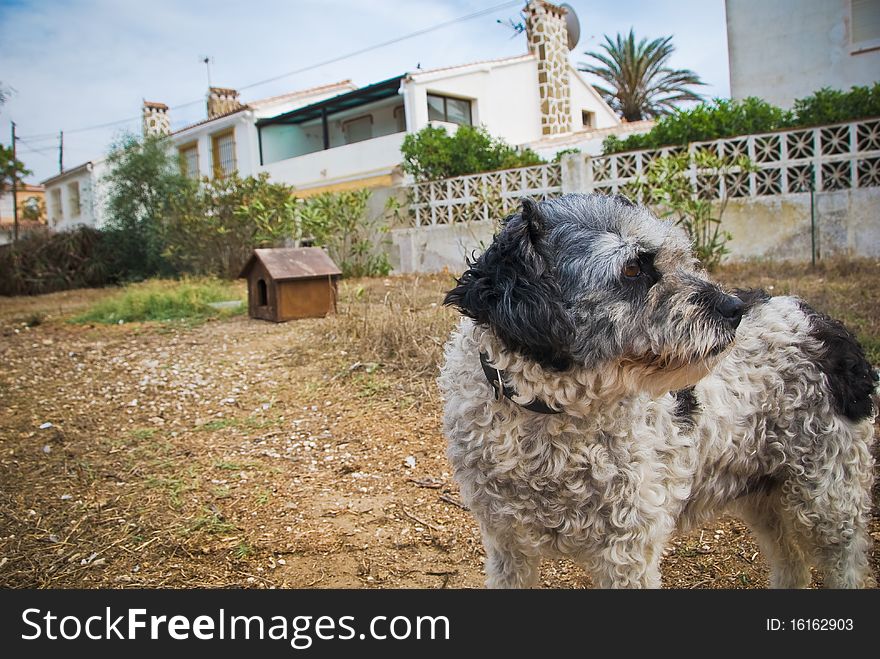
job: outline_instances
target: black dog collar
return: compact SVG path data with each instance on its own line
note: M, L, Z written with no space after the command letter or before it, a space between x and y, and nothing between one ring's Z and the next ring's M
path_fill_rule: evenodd
M562 411L554 409L539 399L535 399L531 402L527 404L518 403L513 397L518 395L515 389L504 383L504 373L490 364L486 353L480 352L480 361L485 375L495 393L496 400L500 400L502 396L506 397L523 408L536 413L545 414L558 414Z

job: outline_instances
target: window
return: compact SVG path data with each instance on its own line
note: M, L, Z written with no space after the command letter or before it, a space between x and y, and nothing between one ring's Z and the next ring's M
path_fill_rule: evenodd
M372 115L366 115L358 117L342 122L342 127L345 138L345 143L350 144L370 139L372 138L372 132L373 120Z
M235 151L234 131L230 131L222 134L212 136L213 173L216 178L224 178L234 173L237 169Z
M68 191L68 199L70 211L70 216L73 218L79 217L81 213L80 194L79 182L75 181L67 185Z
M182 175L188 177L196 179L199 178L199 164L197 143L196 142L180 147L179 151L180 167Z
M23 204L21 216L25 219L39 221L43 221L44 217L44 203L40 197L32 196L26 199Z
M472 125L471 105L471 101L433 94L427 94L428 108L428 117L430 121L439 121L467 125Z
M52 188L50 195L50 218L53 225L56 225L63 220L62 193L61 188Z
M404 132L406 129L406 121L405 110L404 105L399 105L393 109L393 117L396 124L397 132Z
M582 118L582 126L585 128L595 128L595 113L588 110L582 110L581 114Z
M854 52L873 50L880 48L880 3L875 0L851 0L851 40Z

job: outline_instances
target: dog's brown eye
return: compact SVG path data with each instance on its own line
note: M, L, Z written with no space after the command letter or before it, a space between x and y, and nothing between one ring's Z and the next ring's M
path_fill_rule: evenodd
M632 278L636 277L641 274L641 267L638 261L634 260L629 262L624 266L623 273L626 277Z

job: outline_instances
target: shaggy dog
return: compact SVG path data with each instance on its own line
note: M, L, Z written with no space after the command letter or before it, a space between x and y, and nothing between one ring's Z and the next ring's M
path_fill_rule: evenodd
M675 529L687 531L726 511L745 520L769 561L773 587L808 587L811 564L823 570L825 586L864 587L874 583L867 559L870 543L866 527L872 482L873 396L877 378L852 335L840 324L793 297L770 297L759 291L723 292L697 265L684 232L620 196L572 195L539 204L526 200L445 299L465 316L449 341L439 381L445 400L444 425L450 459L464 499L480 524L486 553L487 584L491 587L527 587L536 584L541 557L568 557L584 567L599 587L660 587L660 559Z

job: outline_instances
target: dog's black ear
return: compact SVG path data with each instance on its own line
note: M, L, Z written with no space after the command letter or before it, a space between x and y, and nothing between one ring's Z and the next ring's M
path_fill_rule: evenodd
M541 253L540 241L545 231L545 220L537 203L525 199L521 213L510 216L487 250L474 262L469 261L469 268L458 281L458 285L447 294L444 303L455 307L463 314L482 324L489 325L506 347L537 361L544 366L560 370L567 368L571 364L570 348L574 334L574 324L570 313L565 307L559 287Z

